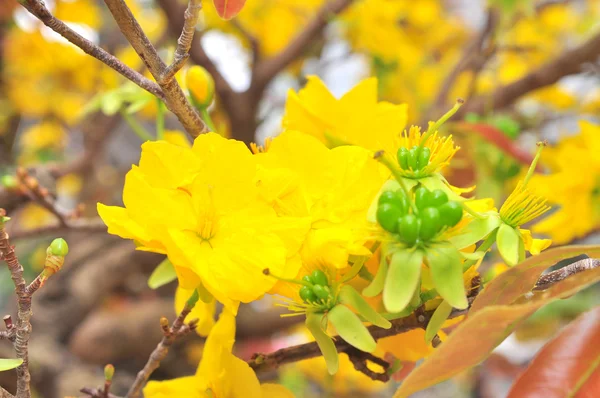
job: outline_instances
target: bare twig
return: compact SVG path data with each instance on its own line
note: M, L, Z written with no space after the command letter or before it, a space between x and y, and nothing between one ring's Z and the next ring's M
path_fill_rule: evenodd
M46 7L42 0L24 0L20 2L27 10L51 29L81 49L86 53L100 61L119 73L126 78L159 98L164 99L163 93L159 85L143 76L143 75L127 66L118 59L101 48L77 33L61 21L55 18Z
M195 109L186 98L183 91L174 77L167 74L167 66L158 54L157 50L153 46L124 0L105 0L105 3L109 9L123 34L132 46L140 58L145 64L161 88L163 92L167 108L176 115L187 132L193 137L208 132L208 128L204 123Z
M461 118L468 113L484 114L485 112L503 108L510 105L522 96L532 91L555 83L564 76L580 73L583 66L587 63L594 62L600 55L600 34L597 34L587 41L578 47L564 52L552 61L531 72L522 78L514 82L504 86L499 87L489 95L482 95L474 98L459 110L454 118Z
M553 284L569 277L570 276L580 272L595 268L600 267L600 259L595 259L587 258L570 264L559 269L548 273L540 277L535 286L534 290L545 290Z
M346 352L355 369L360 372L377 381L386 382L390 380L390 376L387 372L391 365L383 359L366 352L361 351L354 347L350 347ZM369 361L383 367L383 373L372 371L368 366Z
M191 311L193 307L186 305L179 315L174 321L169 329L167 319L163 317L160 323L163 330L163 338L151 354L145 366L137 375L134 383L129 390L126 396L128 398L135 398L139 397L143 388L147 382L151 374L159 367L161 362L167 355L170 347L178 338L183 336L196 328L198 320L194 319L187 324L184 323L187 316Z
M189 53L192 43L199 16L199 13L202 8L201 0L189 0L188 6L184 14L184 25L182 29L181 34L178 40L174 58L172 64L168 66L164 73L164 79L167 80L173 79L175 75L183 66L190 55Z
M104 397L113 398L121 398L111 393L107 394L109 395L104 395L104 390L100 388L89 388L85 387L80 390L80 392L87 395L92 398L106 398Z

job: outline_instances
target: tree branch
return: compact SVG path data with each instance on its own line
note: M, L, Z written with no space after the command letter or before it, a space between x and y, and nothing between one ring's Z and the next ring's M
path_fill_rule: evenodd
M174 77L167 73L167 66L159 56L156 50L144 32L136 19L124 0L105 0L105 3L109 9L123 34L154 77L164 93L165 103L168 109L176 115L186 130L193 138L200 134L208 132L208 129L200 117L198 113L186 98L181 88Z
M580 272L595 268L600 267L600 259L595 259L587 258L570 264L559 269L548 273L541 276L535 285L534 290L545 290L555 283L567 278L570 276Z
M129 67L112 55L74 31L61 21L55 18L46 7L43 1L39 0L24 0L19 2L33 15L51 29L81 49L87 54L95 58L117 72L143 89L164 100L164 96L160 86Z
M490 95L482 95L473 99L464 105L456 114L454 118L461 118L468 113L473 113L482 114L489 111L503 108L513 103L522 96L532 91L555 83L560 79L565 76L581 72L582 66L586 63L595 61L600 55L600 33L599 33L580 46L567 51L552 61L544 65L520 79L507 85L499 87Z
M175 75L183 66L190 55L189 53L192 43L202 5L201 0L189 0L188 6L184 14L184 25L177 43L177 47L175 53L174 60L171 65L168 66L164 73L165 80L172 79Z

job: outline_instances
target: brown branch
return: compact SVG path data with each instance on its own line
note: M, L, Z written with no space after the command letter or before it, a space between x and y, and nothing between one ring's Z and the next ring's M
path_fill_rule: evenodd
M164 73L164 79L167 80L172 79L175 75L183 66L189 57L190 56L189 52L191 47L200 11L202 8L201 0L189 0L188 6L184 14L184 25L182 29L181 34L177 42L177 46L172 64L168 66Z
M95 58L117 72L143 89L151 93L159 98L164 99L163 93L159 85L143 76L143 75L127 66L117 58L112 55L74 31L61 21L55 18L46 7L43 1L39 0L24 0L19 2L33 15L54 31L81 49L86 53Z
M482 114L489 111L503 108L510 105L522 96L534 90L554 84L560 79L568 75L580 73L584 64L595 61L600 55L600 32L578 47L564 52L560 56L549 62L520 79L510 84L499 87L489 95L483 95L476 97L467 103L459 110L455 116L457 118L461 118L468 113L473 113Z
M108 393L106 396L103 388L89 388L85 387L80 390L80 392L85 394L91 397L92 398L122 398L118 396L111 393Z
M278 54L274 57L264 60L256 66L252 79L250 90L261 93L271 80L280 72L300 56L313 41L317 37L320 35L328 24L332 17L342 12L351 4L353 0L330 0L321 7L311 21L309 21L301 32Z
M185 335L196 328L198 320L194 319L187 324L184 323L187 316L191 311L193 307L186 305L179 315L174 321L170 328L168 325L168 320L163 317L160 322L163 330L163 338L151 354L144 368L138 373L134 382L127 394L125 398L135 398L139 397L143 388L147 382L151 374L159 367L161 362L167 355L170 347L177 339Z
M174 77L167 74L167 66L158 54L157 50L153 46L124 0L105 0L105 3L123 34L152 74L163 91L164 97L164 101L168 109L175 114L187 132L193 137L208 132L208 128L204 123L195 109L186 98L183 91Z
M553 284L565 279L574 274L595 268L600 267L600 259L595 259L587 258L570 264L559 269L548 273L544 275L542 275L536 283L534 290L545 290Z
M386 372L391 367L390 363L378 357L366 352L364 352L354 347L351 347L345 351L356 370L366 375L372 379L377 381L386 382L390 380L390 375ZM383 373L375 372L368 367L369 362L375 363L384 369Z

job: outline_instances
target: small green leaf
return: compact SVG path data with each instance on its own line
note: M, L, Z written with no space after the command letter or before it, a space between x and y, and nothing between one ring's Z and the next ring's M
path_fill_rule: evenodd
M380 294L383 290L388 270L387 262L385 257L382 253L380 263L377 272L375 276L369 285L363 290L362 294L367 297L374 297Z
M423 259L423 253L419 250L412 250L405 249L395 252L392 256L383 291L383 302L387 311L393 313L398 313L408 306L411 300L420 280L421 270L421 266Z
M464 286L461 258L460 252L454 247L450 245L432 247L426 251L426 260L430 269L433 282L440 296L446 300L453 307L460 309L464 309L468 307L468 303Z
M331 338L322 330L323 314L315 313L307 313L306 318L305 325L314 337L325 360L329 375L335 374L338 370L339 366L339 358L336 346Z
M500 254L508 266L515 266L519 261L519 255L520 241L522 241L520 233L514 228L502 222L498 230L496 243Z
M354 312L344 305L338 304L329 311L327 315L328 319L335 328L340 337L359 350L367 352L374 352L377 345L375 341L366 327Z
M388 329L391 327L391 323L374 310L364 298L350 285L343 285L338 296L340 303L350 306L360 315L366 320L371 323L382 328Z
M152 289L156 289L171 282L177 278L174 267L168 258L166 258L156 267L150 276L148 280L148 286Z
M16 368L22 364L24 360L20 359L4 359L0 358L0 371L5 371L10 370Z
M430 344L434 337L440 330L443 324L448 318L452 311L452 306L448 304L448 302L444 300L436 309L429 321L425 333L425 339L427 344Z

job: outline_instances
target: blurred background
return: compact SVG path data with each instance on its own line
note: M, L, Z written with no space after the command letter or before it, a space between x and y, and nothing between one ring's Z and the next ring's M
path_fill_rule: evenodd
M409 124L423 125L447 111L459 96L468 102L447 129L462 148L448 178L455 186L477 186L474 195L502 201L531 162L536 140L546 140L552 145L543 157L541 169L557 178L545 181L556 194L555 209L537 228L557 244L598 242L600 223L600 162L589 143L571 145L579 139L579 120L600 121L600 2L596 0L533 1L499 0L249 0L241 13L231 21L219 20L211 2L206 0L188 63L202 65L214 76L217 98L209 110L220 134L257 144L279 133L288 90L300 90L309 75L318 75L338 98L367 76L378 77L379 100L408 104ZM80 387L100 385L103 365L113 363L117 370L113 392L123 394L162 336L157 320L163 315L173 318L175 282L154 290L148 287L148 277L164 256L135 251L133 243L108 235L96 212L96 203L120 204L124 175L139 158L141 142L156 139L157 124L164 116L165 138L181 145L191 142L177 121L156 99L51 31L13 0L0 1L0 205L12 218L8 228L29 281L41 271L49 242L59 235L67 240L71 249L65 268L34 296L33 333L30 344L30 367L37 396L51 398L77 395ZM502 397L539 348L567 322L600 302L598 291L593 288L542 309L521 326L481 365L456 379L415 395L421 397ZM401 370L388 385L371 380L344 361L340 374L329 377L321 358L282 367L279 373L260 375L266 379L278 379L299 397L388 397L404 375ZM101 0L46 0L46 5L56 17L133 68L149 76L138 57L121 34ZM296 326L297 318L282 318L269 296L262 301L241 307L238 319L237 354L244 359L308 339ZM186 4L177 0L130 0L126 1L165 60L172 56ZM190 335L176 346L152 378L165 379L193 373L202 352L203 338ZM13 286L6 268L0 266L0 313L15 313ZM489 278L507 268L493 255L483 265L482 277ZM1 372L0 385L13 392L15 386L14 372ZM1 341L0 356L9 356L13 347ZM406 361L405 371L415 365Z

